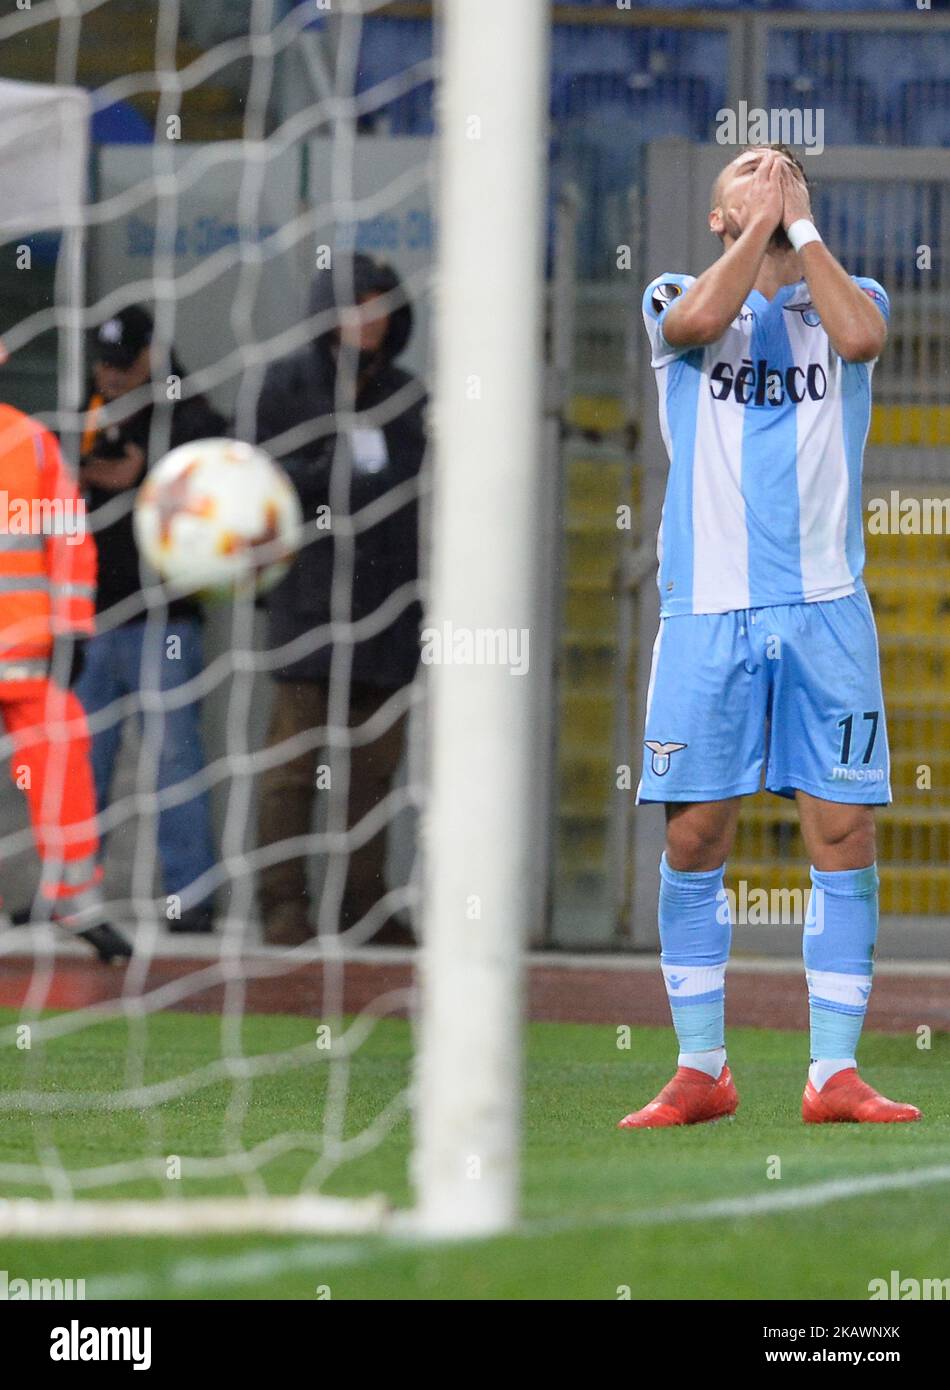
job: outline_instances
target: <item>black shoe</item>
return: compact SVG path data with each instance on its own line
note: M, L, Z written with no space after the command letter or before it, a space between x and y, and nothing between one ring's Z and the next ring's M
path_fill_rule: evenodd
M71 934L80 937L92 946L101 962L109 964L115 959L126 959L131 957L133 953L131 945L121 933L108 923L102 923L88 929L70 932Z
M71 936L81 938L94 948L100 961L107 964L114 959L129 959L133 953L132 947L125 937L109 923L101 923L84 930L78 930L66 926L62 927ZM33 908L27 907L11 912L9 916L13 926L28 926L36 922L53 923L62 926L49 911L42 917L34 917Z
M168 920L167 926L170 933L181 934L187 933L206 934L214 933L214 917L213 908L209 905L205 904L186 909L179 918Z
M417 945L416 937L411 926L393 917L388 917L380 927L361 944L369 946L378 946L411 948Z

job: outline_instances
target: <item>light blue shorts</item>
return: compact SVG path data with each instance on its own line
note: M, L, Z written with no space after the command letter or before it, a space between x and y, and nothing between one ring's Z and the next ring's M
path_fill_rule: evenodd
M710 615L679 615L662 619L654 648L646 722L643 770L637 802L684 802L717 800L760 791L764 766L766 789L793 798L796 788L833 803L887 804L891 799L889 755L875 625L867 593L862 587L853 595L829 601L767 607Z

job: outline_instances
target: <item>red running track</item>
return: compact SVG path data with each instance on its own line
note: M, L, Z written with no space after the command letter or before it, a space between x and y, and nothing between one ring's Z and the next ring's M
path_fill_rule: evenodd
M231 1005L249 1013L282 1013L321 1018L340 1008L350 1015L364 1010L404 1017L411 1011L413 970L403 954L392 962L348 960L338 968L313 960L295 965L284 957L262 953L237 960L155 958L142 981L136 980L135 996L150 995L148 1008L220 1013L226 1007L225 989L233 990ZM670 1014L659 970L640 966L559 965L548 958L528 963L528 1014L534 1020L639 1025L668 1025ZM0 1007L22 1008L33 980L35 1003L45 1008L80 1009L121 998L127 968L106 966L74 956L57 958L48 980L34 978L34 962L31 956L0 957ZM727 979L727 1022L732 1025L804 1030L807 1026L807 996L801 970L734 969ZM877 975L866 1022L869 1030L891 1033L912 1032L923 1023L935 1031L950 1031L950 970L945 974Z

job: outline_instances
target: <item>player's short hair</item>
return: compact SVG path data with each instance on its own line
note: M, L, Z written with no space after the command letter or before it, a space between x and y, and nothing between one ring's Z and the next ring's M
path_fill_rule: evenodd
M722 175L729 166L744 154L765 149L777 151L787 159L796 169L805 183L806 189L811 190L811 185L804 164L791 147L780 141L761 144L751 144L746 146L735 155L731 159L717 177L712 188L711 201L711 210L718 206L719 192Z

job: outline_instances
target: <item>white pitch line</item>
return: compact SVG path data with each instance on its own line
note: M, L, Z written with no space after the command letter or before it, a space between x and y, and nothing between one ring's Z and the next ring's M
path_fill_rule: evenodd
M278 1277L290 1269L316 1271L333 1267L358 1265L406 1252L482 1245L479 1238L428 1240L412 1235L407 1213L400 1213L399 1238L370 1243L322 1244L305 1243L294 1247L263 1248L228 1257L191 1257L172 1264L165 1273L140 1273L88 1280L93 1299L145 1298L157 1290L172 1290L187 1298L189 1290L239 1285ZM773 1215L828 1205L834 1202L889 1191L908 1190L950 1181L950 1163L922 1169L831 1180L774 1192L626 1212L594 1213L563 1219L544 1219L524 1223L510 1233L511 1237L529 1239L587 1229L667 1225L685 1222Z
M307 1243L288 1247L263 1247L232 1256L208 1257L190 1257L176 1261L164 1270L147 1273L136 1271L117 1276L93 1277L87 1281L90 1300L115 1300L147 1297L157 1291L168 1291L186 1299L202 1289L266 1282L290 1271L321 1271L335 1266L356 1264L366 1260L375 1253L369 1245Z
M553 1234L591 1227L665 1225L679 1222L768 1215L823 1206L834 1202L886 1191L907 1190L950 1181L950 1165L944 1164L932 1167L895 1173L882 1173L826 1181L779 1191L621 1213L606 1213L568 1219L553 1218L524 1224L519 1233L526 1235Z

